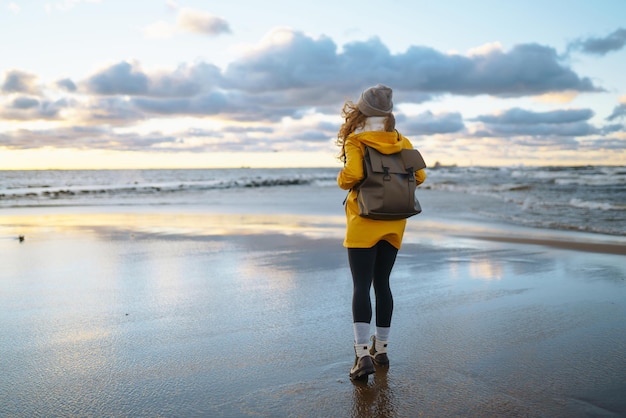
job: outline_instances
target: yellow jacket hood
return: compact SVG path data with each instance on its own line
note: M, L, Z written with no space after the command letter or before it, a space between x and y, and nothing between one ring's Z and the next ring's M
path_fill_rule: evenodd
M371 147L384 154L391 154L399 152L403 149L408 148L413 148L409 140L396 131L392 132L369 131L359 133L350 135L349 139Z

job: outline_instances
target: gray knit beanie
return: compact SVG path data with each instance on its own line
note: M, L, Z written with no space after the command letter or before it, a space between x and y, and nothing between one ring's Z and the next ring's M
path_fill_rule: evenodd
M361 95L357 104L360 111L367 116L387 116L393 111L392 93L392 89L382 84L378 84L365 90Z

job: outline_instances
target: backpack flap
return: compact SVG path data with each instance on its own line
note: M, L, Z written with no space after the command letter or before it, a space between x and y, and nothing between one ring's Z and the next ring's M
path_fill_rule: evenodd
M408 170L412 168L412 171L417 171L426 168L426 165L419 151L415 149L404 149L401 151L401 155L403 162L404 168Z
M408 170L417 171L426 167L426 165L419 151L414 149L403 149L401 152L401 159L394 157L396 156L383 154L369 147L368 152L372 170L375 172L382 173L386 172L396 174L405 174Z

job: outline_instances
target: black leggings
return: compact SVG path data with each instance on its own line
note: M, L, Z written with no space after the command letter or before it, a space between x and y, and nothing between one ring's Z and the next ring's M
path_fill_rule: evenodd
M373 283L376 301L376 327L390 327L393 308L393 300L389 282L390 273L394 265L398 250L385 240L381 240L374 246L370 248L348 248L348 257L353 279L353 297L352 302L353 322L371 323L372 312L370 294L370 289Z

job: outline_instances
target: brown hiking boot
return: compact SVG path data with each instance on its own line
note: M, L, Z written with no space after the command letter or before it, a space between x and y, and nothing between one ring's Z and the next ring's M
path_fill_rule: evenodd
M371 337L372 343L371 347L369 351L373 359L374 364L378 366L389 366L389 360L387 354L387 342L380 341L376 342L376 338L374 335Z
M367 351L367 346L355 346L355 353L356 353L354 366L350 369L350 380L360 380L362 379L367 380L368 376L376 371L375 370L372 358Z

